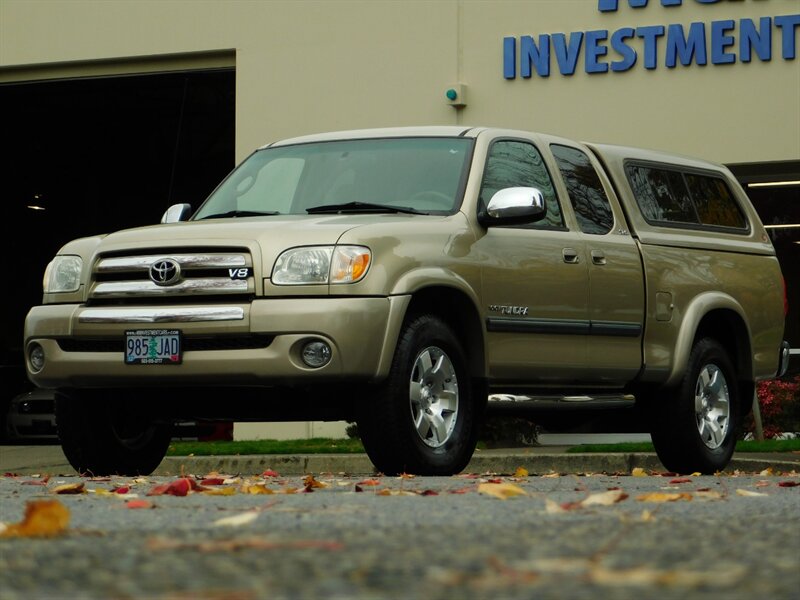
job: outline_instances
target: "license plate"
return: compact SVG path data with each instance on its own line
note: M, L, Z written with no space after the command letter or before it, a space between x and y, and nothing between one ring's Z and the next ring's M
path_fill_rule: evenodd
M126 331L125 364L178 364L182 363L181 338L181 330L165 330L155 329L153 330L138 330Z

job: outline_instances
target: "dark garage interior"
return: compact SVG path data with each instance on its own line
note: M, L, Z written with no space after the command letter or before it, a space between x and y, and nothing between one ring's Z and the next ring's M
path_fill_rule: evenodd
M3 255L9 258L3 301L3 326L0 330L0 374L1 378L0 419L4 417L10 399L27 388L27 382L22 365L23 320L30 306L40 303L44 268L63 244L72 239L137 226L158 223L164 210L173 203L187 202L197 207L235 164L235 72L234 68L137 75L41 81L0 85L0 102L4 151L4 180Z

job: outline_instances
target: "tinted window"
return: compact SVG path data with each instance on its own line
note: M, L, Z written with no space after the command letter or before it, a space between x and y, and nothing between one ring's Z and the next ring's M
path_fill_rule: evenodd
M485 209L492 196L499 190L512 187L536 187L542 192L546 205L546 216L543 220L524 226L535 228L553 228L564 229L563 220L553 184L539 151L530 143L509 140L495 142L490 149L484 174L480 196L481 210Z
M696 174L687 174L685 178L701 223L705 225L738 228L746 228L746 221L737 203L733 198L727 185L722 179Z
M627 170L633 192L642 213L647 220L689 224L700 224L681 173L671 170L635 165L630 165Z
M605 234L613 228L614 220L610 205L599 177L586 154L575 148L553 144L551 148L568 191L581 231L590 234Z

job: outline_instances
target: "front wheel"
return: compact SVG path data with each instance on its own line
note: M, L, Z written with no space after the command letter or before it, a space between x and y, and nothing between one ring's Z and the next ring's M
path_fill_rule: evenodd
M734 451L740 414L738 383L735 370L727 353L718 342L710 338L704 338L696 342L692 350L686 372L680 385L670 397L662 397L653 405L651 434L656 451L662 463L668 470L681 473L697 472L711 474L723 470L729 462Z
M171 438L171 426L157 421L140 410L135 398L128 395L127 391L91 391L85 390L58 394L56 398L56 422L63 451L73 468L81 474L104 475L148 475L156 469L166 454Z
M385 383L359 400L358 426L366 451L376 468L385 474L410 473L430 475L448 475L460 472L468 463L476 445L478 426L478 404L474 395L464 352L459 341L447 324L434 315L420 315L409 320L401 333L389 375Z

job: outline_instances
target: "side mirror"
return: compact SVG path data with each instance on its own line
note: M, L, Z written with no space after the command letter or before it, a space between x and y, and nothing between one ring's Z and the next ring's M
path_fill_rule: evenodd
M544 218L546 214L545 200L542 192L538 188L528 187L513 187L499 190L492 196L484 213L480 215L479 220L483 226L520 224L536 222Z
M171 206L166 210L161 219L161 223L174 223L187 220L192 211L191 205L186 203L176 204Z

